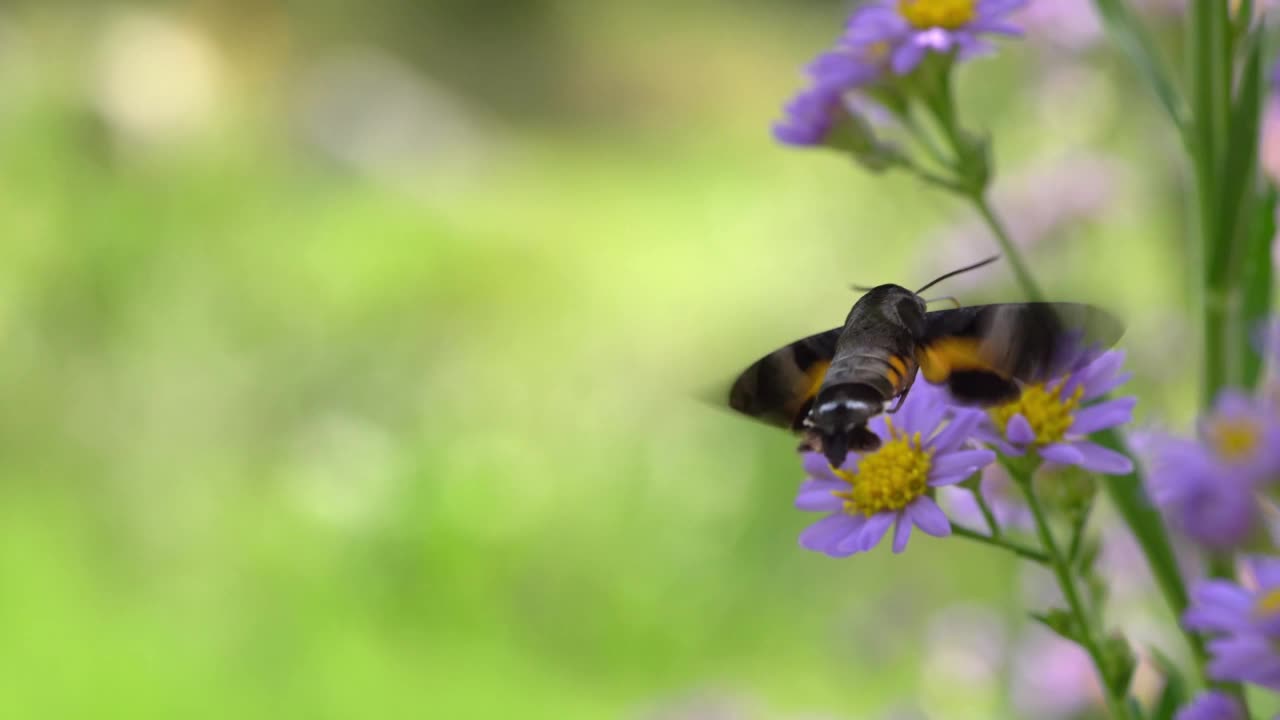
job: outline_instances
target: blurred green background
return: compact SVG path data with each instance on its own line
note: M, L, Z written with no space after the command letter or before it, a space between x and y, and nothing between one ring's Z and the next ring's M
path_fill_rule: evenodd
M790 508L799 473L791 439L697 400L774 345L840 323L854 297L849 283L915 283L994 252L965 207L902 176L869 177L832 155L779 148L767 132L808 59L836 37L848 6L837 2L699 0L629 4L566 0L12 2L0 7L0 394L8 411L0 414L0 716L8 718L1008 718L1030 580L1011 562L975 544L917 536L908 552L834 561L798 549L794 537L810 519ZM1052 294L1115 308L1127 319L1143 419L1177 424L1190 413L1192 368L1168 361L1188 337L1178 148L1121 60L1088 39L1070 42L1051 24L961 73L966 122L996 136L1002 199ZM966 302L1017 297L1002 265L947 287Z

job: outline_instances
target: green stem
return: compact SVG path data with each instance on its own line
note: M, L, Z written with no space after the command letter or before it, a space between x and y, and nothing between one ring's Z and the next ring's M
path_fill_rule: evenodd
M1042 565L1049 565L1050 557L1043 552L1004 538L990 536L957 524L952 524L952 530L954 535L965 538L987 545L1004 549L1013 552L1019 556Z
M989 528L990 534L993 537L998 539L1002 536L1002 531L995 517L994 513L985 499L981 490L981 481L979 478L972 490L977 504Z
M1043 301L1044 296L1025 263L1004 226L991 206L984 191L970 195L972 202L994 235L1011 267L1024 295L1031 301Z
M1067 561L1069 566L1073 568L1077 567L1087 526L1091 513L1093 504L1091 503L1084 508L1078 511L1073 519L1071 538L1067 553Z
M1049 557L1050 564L1076 623L1080 630L1080 642L1093 661L1098 674L1110 715L1117 719L1127 719L1131 716L1123 693L1117 692L1106 672L1107 664L1091 620L1092 616L1087 611L1080 597L1067 561L1060 551L1051 531L1047 516L1036 494L1030 478L1025 475L1015 475L1015 480L1021 487L1027 499L1041 542Z

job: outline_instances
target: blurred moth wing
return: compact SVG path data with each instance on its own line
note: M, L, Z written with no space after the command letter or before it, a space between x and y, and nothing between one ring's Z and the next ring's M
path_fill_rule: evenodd
M958 402L989 407L1011 401L1020 396L1022 384L1045 381L1064 374L1085 351L1113 346L1123 333L1123 327L1112 314L1088 304L1039 302L980 305L926 312L923 327L916 339L915 361L925 382L946 386ZM802 431L816 396L822 390L842 336L853 329L852 324L799 339L760 358L740 374L731 387L727 404L734 410L765 423L796 432ZM900 366L891 362L883 368L885 383L876 386L894 388L883 402L901 400L910 386L910 379L899 377ZM877 356L896 358L891 348L872 348ZM821 450L821 445L810 438L806 442L810 449Z
M1010 401L1020 396L1020 384L1048 381L1064 374L1086 353L1115 345L1123 333L1122 324L1108 312L1087 304L1038 302L982 305L931 312L926 317L926 329L916 354L922 376L927 382L947 385L956 401L969 404L992 405Z
M741 373L733 383L729 392L728 404L733 410L771 425L794 431L799 431L830 366L839 337L844 327L832 329L797 340L762 357Z

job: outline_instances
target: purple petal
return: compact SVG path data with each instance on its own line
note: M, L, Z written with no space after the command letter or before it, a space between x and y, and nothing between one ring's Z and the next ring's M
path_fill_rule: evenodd
M911 532L913 525L911 521L903 514L899 514L896 523L893 546L893 552L896 554L903 552L906 548Z
M909 25L896 9L882 6L867 6L856 11L849 19L842 40L856 47L864 47L878 42L893 40L910 31Z
M1034 443L1036 439L1036 435L1028 420L1020 413L1015 413L1009 420L1006 427L1006 435L1009 441L1019 445L1028 445Z
M818 552L825 552L836 544L838 540L842 540L851 532L857 529L858 524L855 517L842 513L835 513L817 521L804 530L799 537L799 544L806 549Z
M1029 0L979 0L976 6L976 12L979 17L990 17L1007 14L1023 7L1028 4Z
M910 433L921 432L924 437L931 436L944 419L947 409L941 394L922 382L908 397L900 410L892 419L894 427L901 431Z
M1182 619L1184 627L1191 630L1215 632L1222 632L1251 629L1250 617L1253 601L1251 595L1244 589L1230 582L1221 580L1209 580L1200 582L1192 588L1192 605L1184 614Z
M1208 667L1209 675L1217 680L1238 680L1263 684L1268 680L1280 679L1280 655L1264 636L1252 635L1231 636L1214 640L1208 644L1212 658Z
M891 67L896 74L903 75L910 73L919 64L926 54L926 48L913 42L905 42L893 52L891 60Z
M1072 381L1065 390L1072 393L1078 385L1083 385L1085 389L1081 401L1088 401L1105 394L1122 382L1128 379L1128 374L1121 376L1116 374L1124 362L1126 356L1124 352L1116 350L1103 353L1083 368L1073 374Z
M1059 464L1068 465L1079 465L1084 459L1083 453L1072 444L1056 443L1040 448L1039 453L1042 458Z
M1025 452L1020 448L1016 447L1006 441L1006 439L995 430L994 426L984 423L974 430L972 437L979 442L993 447L1002 454L1010 456L1021 456Z
M880 541L898 514L894 512L881 512L869 517L856 535L845 540L846 544L852 541L859 552L866 552L874 548Z
M1178 711L1172 720L1247 720L1241 708L1234 697L1218 691L1206 691L1197 696L1194 701L1184 706Z
M951 535L951 525L946 515L929 496L921 496L907 506L905 510L912 522L924 532L935 537L945 537Z
M930 469L930 476L944 476L962 472L968 474L994 462L997 454L989 450L964 450L940 455L933 460Z
M1133 472L1134 468L1132 460L1122 453L1087 441L1080 441L1071 444L1083 455L1081 462L1077 463L1083 469L1102 474L1123 475Z
M806 489L802 487L795 498L794 505L798 510L812 512L834 512L842 510L844 506L844 500L834 495L832 490L820 487ZM844 485L843 489L847 489L849 485ZM821 483L825 485L835 485L833 484Z
M1247 560L1260 588L1264 590L1269 590L1280 588L1280 558L1265 556L1250 556Z
M1079 435L1083 435L1132 421L1133 411L1137 401L1135 397L1125 397L1111 400L1085 408L1076 413L1069 432Z
M939 452L946 452L961 444L971 436L977 426L984 418L981 414L973 412L963 412L953 417L946 427L927 443L927 446L935 449Z
M808 477L818 480L834 481L838 480L825 457L821 453L813 452L807 452L802 454L802 466L805 473Z
M964 481L973 475L975 471L967 471L959 473L935 476L931 474L927 484L930 487L944 487L958 484Z

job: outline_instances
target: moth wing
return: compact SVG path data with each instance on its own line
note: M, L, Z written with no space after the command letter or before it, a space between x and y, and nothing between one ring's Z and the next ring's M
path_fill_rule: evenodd
M956 399L977 404L996 404L1016 398L1020 392L1017 382L1027 383L1048 380L1063 374L1085 353L1113 345L1123 333L1123 326L1110 313L1088 304L1039 302L983 305L929 312L926 316L926 331L916 354L924 380L937 384L946 383Z
M825 376L835 352L836 344L843 328L836 328L803 338L765 355L742 372L733 383L728 395L728 404L732 409L763 422L790 430L798 430Z

